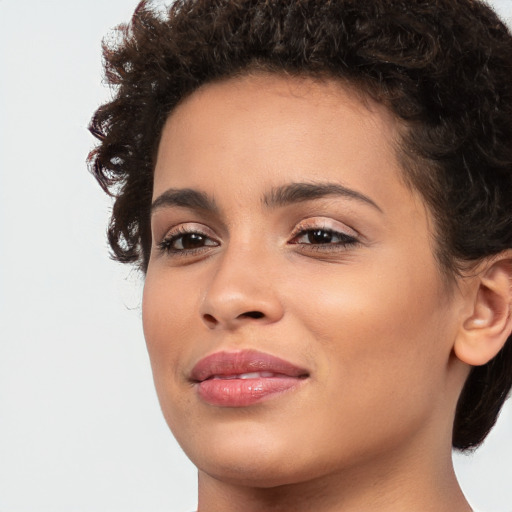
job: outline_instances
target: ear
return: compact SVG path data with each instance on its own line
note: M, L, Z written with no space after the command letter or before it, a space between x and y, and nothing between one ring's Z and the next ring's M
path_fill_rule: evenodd
M464 318L454 345L455 355L462 361L470 365L477 366L486 364L499 352L506 342L512 331L512 251L505 251L484 262L478 267L482 270L468 279L475 280L474 285L467 288L470 307Z

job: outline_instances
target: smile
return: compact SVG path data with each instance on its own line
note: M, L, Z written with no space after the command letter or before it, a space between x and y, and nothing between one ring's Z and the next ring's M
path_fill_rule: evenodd
M219 352L206 357L196 364L191 373L191 381L195 384L199 398L210 405L228 407L245 407L275 397L284 392L299 387L309 376L308 371L289 362L271 355L251 350L237 352Z

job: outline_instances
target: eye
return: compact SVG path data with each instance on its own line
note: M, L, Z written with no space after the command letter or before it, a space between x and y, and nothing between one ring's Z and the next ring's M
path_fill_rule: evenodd
M331 244L344 245L354 243L357 241L355 238L346 234L326 229L310 229L301 231L298 235L294 237L292 243L317 245L324 244Z
M300 246L301 250L329 251L344 250L349 246L353 246L359 244L358 234L350 228L336 229L341 224L330 219L310 219L299 224L292 234L292 237L289 243ZM349 230L351 234L345 232Z
M215 247L219 245L219 242L203 232L194 227L189 228L185 227L179 227L178 229L172 230L165 237L158 245L159 249L170 254L195 254L210 247Z

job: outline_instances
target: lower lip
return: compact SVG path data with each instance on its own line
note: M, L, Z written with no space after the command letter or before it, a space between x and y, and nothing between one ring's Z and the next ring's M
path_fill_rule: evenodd
M284 392L289 391L299 386L305 379L293 377L284 376L282 377L272 377L248 379L210 379L198 383L198 393L201 399L210 405L229 407L244 407L275 397Z

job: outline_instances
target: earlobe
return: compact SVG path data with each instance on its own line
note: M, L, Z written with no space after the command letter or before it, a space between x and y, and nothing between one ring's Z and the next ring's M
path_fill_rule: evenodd
M462 361L473 366L484 365L497 355L506 342L512 331L512 251L505 251L487 261L483 269L476 275L470 278L477 280L468 299L472 301L469 317L464 318L454 346L455 355Z

